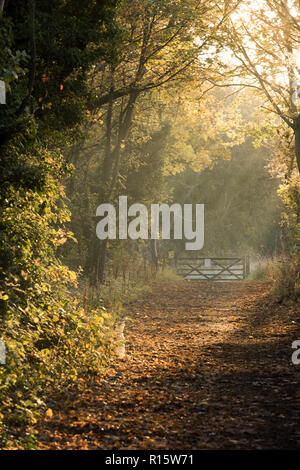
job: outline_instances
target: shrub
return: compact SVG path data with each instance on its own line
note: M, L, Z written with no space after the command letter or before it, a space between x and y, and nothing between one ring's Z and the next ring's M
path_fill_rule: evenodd
M290 299L296 301L300 301L300 261L299 257L290 257L286 258L282 258L277 260L272 264L272 268L271 273L273 284L272 293L276 298L280 302L286 299Z

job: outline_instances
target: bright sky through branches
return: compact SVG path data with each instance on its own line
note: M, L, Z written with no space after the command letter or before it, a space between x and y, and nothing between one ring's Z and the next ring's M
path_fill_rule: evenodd
M292 47L292 54L286 50L283 53L280 44L280 38L284 42L285 31L282 25L283 19L282 13L276 7L276 2L268 2L264 0L243 1L236 10L229 16L232 23L232 28L238 35L242 47L244 47L250 59L255 66L258 73L264 73L266 77L278 84L287 86L289 81L288 74L289 67L293 68L296 80L300 75L300 47L298 47L299 42L294 39ZM235 67L241 65L241 56L240 52L237 48L235 52L228 47L223 49L223 51L217 55L224 65ZM272 70L272 63L268 71L268 62L270 58L268 51L273 47L268 44L269 39L273 45L277 41L278 49L274 57L277 62L278 67L276 71ZM290 16L290 22L294 18L299 20L300 14L299 8L294 0L289 0L286 4L289 10ZM239 78L235 78L234 82L239 84ZM286 12L286 19L288 20L289 14ZM265 51L265 58L262 59ZM268 72L270 72L270 76L268 78Z

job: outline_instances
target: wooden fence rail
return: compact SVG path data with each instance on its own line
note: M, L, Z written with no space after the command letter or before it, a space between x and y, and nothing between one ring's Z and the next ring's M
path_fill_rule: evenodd
M193 258L181 256L175 260L177 273L185 279L190 280L220 280L218 281L227 280L244 280L250 273L250 265L249 256L239 257L209 258Z

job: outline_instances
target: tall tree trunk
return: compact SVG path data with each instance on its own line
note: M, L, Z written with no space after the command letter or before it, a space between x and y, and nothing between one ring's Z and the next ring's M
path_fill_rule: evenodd
M294 119L294 126L295 144L296 155L298 170L300 174L300 115L298 115L297 118Z
M96 283L97 285L102 284L105 280L105 267L106 261L107 243L107 239L105 240L99 240L98 243L98 251L97 262L96 279Z
M98 203L101 204L108 201L108 194L110 190L110 184L114 155L111 148L112 130L113 103L114 83L114 71L111 67L111 77L110 96L108 104L106 123L106 137L103 170L101 177L99 192L99 198ZM92 284L96 286L104 281L105 262L106 258L107 242L106 240L98 240L95 234L93 239L89 246L87 259L86 268L90 275L90 280Z
M113 112L112 103L108 110L107 125L107 145L105 158L104 175L105 179L103 182L102 201L100 202L110 202L115 195L117 180L119 172L121 153L121 145L126 138L129 132L131 127L135 103L138 95L136 92L130 94L125 111L121 111L119 124L119 128L117 142L113 151L111 148L112 113ZM107 240L105 240L101 243L99 243L99 248L96 273L96 282L101 283L104 281L105 277L106 256L107 250ZM103 197L105 197L106 201L104 201Z

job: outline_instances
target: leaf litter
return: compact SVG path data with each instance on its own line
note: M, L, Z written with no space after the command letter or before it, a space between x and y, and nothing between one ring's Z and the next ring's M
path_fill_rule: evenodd
M51 397L47 405L51 410L35 427L39 449L126 449L131 450L152 449L300 449L299 421L300 417L300 396L299 389L300 367L291 363L291 343L300 337L300 306L278 304L269 295L270 283L248 281L234 282L195 282L177 281L155 287L154 291L128 307L126 314L132 320L125 326L126 352L124 359L114 359L104 376L94 380L87 378L84 389L64 396Z

